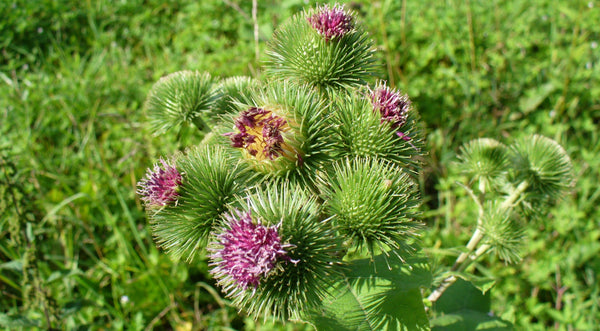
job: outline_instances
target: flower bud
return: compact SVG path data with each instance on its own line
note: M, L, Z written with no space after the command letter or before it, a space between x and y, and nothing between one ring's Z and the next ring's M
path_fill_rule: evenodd
M308 21L314 29L328 41L332 39L342 37L351 31L354 26L353 17L349 13L345 12L342 6L336 5L331 8L326 4L321 7L317 8L315 12L307 18Z
M407 174L392 164L381 160L366 158L354 158L335 164L333 172L322 181L322 188L326 212L331 215L342 236L351 239L354 248L359 249L366 248L373 257L377 251L386 253L391 249L392 253L403 259L414 250L409 243L416 235L416 231L421 225L415 219L420 201L416 185Z
M176 167L164 160L160 159L161 167L157 162L154 166L153 170L147 169L146 177L139 182L137 192L148 208L162 207L177 200L179 187L182 182L182 177Z
M310 309L318 307L326 296L328 288L336 281L341 269L341 262L338 258L341 246L330 221L322 218L321 208L316 200L299 187L286 185L271 185L263 189L257 189L246 197L243 203L247 204L246 210L227 215L224 227L215 232L210 246L212 271L219 283L235 305L257 318L262 315L275 317L283 320L298 319Z
M237 216L230 214L226 216L227 222L216 236L216 241L211 246L210 265L214 268L209 272L214 275L220 285L225 285L226 292L231 292L231 287L234 286L246 290L249 286L257 287L262 277L268 277L270 271L276 267L277 263L290 261L284 248L291 245L282 245L279 233L279 225L265 226L258 220L254 222L249 212L236 211Z
M269 58L267 73L275 80L288 80L298 84L307 84L325 94L365 85L370 78L375 75L374 58L374 50L372 43L364 29L355 22L354 16L340 6L331 7L325 5L296 15L275 31L273 40L268 44L267 54Z
M167 75L154 84L148 95L144 105L149 117L153 130L157 134L161 134L166 132L173 128L179 128L186 123L193 124L200 129L204 129L206 117L219 96L218 91L212 88L212 77L207 73L202 73L195 71L181 71Z

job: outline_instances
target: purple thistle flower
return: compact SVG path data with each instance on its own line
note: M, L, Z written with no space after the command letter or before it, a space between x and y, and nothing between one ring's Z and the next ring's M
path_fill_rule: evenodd
M250 145L254 143L256 139L256 135L248 134L245 130L241 132L236 134L232 132L230 133L226 133L223 135L227 136L231 136L230 140L232 141L232 147L241 148L246 148Z
M373 111L381 113L381 123L386 122L391 122L392 128L399 129L406 123L408 117L408 113L411 108L411 102L408 96L390 88L383 83L370 92L370 95L373 106ZM409 143L413 148L418 150L419 149L410 142L411 138L405 133L397 130L396 135L400 138Z
M282 146L281 146L284 141L283 137L281 133L281 128L287 123L284 119L276 117L270 117L264 121L262 133L265 145L263 152L269 159L273 160L273 157L279 156L282 152Z
M324 37L327 42L334 38L342 37L350 31L353 27L353 17L344 11L343 7L336 5L330 9L328 5L324 5L318 9L316 13L306 19L317 32Z
M278 231L280 225L268 227L263 225L258 221L255 225L249 212L242 213L236 210L237 218L231 214L226 216L228 229L218 235L214 248L210 248L211 254L211 264L214 268L210 271L221 283L231 284L237 288L245 289L249 286L258 286L261 278L267 276L271 270L275 268L278 261L282 260L296 262L291 260L284 249L292 245L282 245Z
M259 118L268 112L262 108L252 107L251 108L242 112L235 122L235 126L242 132L245 132L246 128L254 128L257 124Z
M298 153L285 142L282 132L287 132L290 128L287 120L277 115L271 111L256 107L252 107L247 110L243 111L234 121L237 131L223 134L225 136L229 136L233 147L246 149L244 150L261 161L266 159L273 160L283 155L289 158L290 157L286 152L294 151L296 155Z
M182 182L182 176L175 167L176 166L171 165L161 158L159 161L162 163L162 168L157 162L154 166L153 170L148 169L145 178L138 183L138 188L137 193L141 195L141 199L145 202L146 206L155 207L159 207L164 206L171 202L176 200L178 195L178 189Z
M398 128L404 125L406 122L411 103L408 96L391 89L384 84L371 91L371 98L374 110L375 111L379 111L382 117L382 122L386 121L392 123L393 128Z

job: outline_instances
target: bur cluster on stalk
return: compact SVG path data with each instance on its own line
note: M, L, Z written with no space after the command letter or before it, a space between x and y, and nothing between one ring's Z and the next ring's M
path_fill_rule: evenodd
M535 218L547 214L548 209L573 188L574 180L571 160L562 146L553 140L538 134L514 140L509 146L497 140L489 138L480 138L469 142L461 148L456 168L467 178L467 182L461 185L467 192L478 213L476 226L463 252L459 254L451 268L444 273L427 298L430 303L435 303L458 278L467 279L475 279L472 275L465 273L468 267L488 254L493 254L507 263L514 263L521 260L520 248L523 243L528 222L533 222Z
M354 13L342 5L322 5L298 13L278 28L267 45L267 59L262 77L214 77L207 73L183 71L164 76L151 88L144 106L155 134L177 134L184 126L196 126L203 142L160 160L139 182L138 193L145 206L155 242L171 257L193 263L208 259L209 273L236 308L254 318L304 321L320 329L360 329L364 322L386 329L428 328L423 296L432 281L419 244L419 236L424 227L420 219L421 192L418 179L426 155L423 129L417 109L407 94L379 79L374 44ZM465 147L461 159L479 192L471 194L479 199L496 189L493 203L478 201L481 206L481 237L471 251L483 245L509 260L516 260L514 241L497 233L521 234L511 226L513 211L535 208L560 196L557 192L569 186L569 180L555 180L559 165L567 176L569 163L557 161L566 155L553 140L535 136L535 147L524 140L510 148L491 140L479 140ZM552 154L558 159L550 162L543 158ZM512 170L506 170L509 164L520 165ZM544 147L544 156L534 157Z

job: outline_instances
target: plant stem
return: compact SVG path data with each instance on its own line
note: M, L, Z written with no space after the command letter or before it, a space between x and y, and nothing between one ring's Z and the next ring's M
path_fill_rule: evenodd
M518 198L529 186L529 185L528 181L523 181L517 187L506 199L501 205L500 208L506 210L513 207L514 203L516 202Z
M197 116L192 119L192 123L201 131L205 129L203 128L206 128L206 125L200 116Z
M463 272L471 263L475 261L489 250L490 245L486 244L482 245L472 255L472 253L485 235L481 228L483 212L481 205L479 204L480 211L476 229L466 246L467 251L460 254L451 269L452 272L456 271ZM528 181L522 181L517 187L502 203L499 208L505 210L512 208L519 197L529 186ZM457 280L457 276L451 275L444 279L440 285L426 298L432 303L438 300L445 290Z

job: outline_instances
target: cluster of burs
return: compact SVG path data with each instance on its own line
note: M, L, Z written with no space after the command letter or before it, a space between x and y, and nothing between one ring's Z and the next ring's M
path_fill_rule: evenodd
M420 201L417 179L424 153L423 134L420 128L419 117L408 96L377 79L378 65L374 45L352 11L342 6L323 5L298 13L277 29L267 45L264 73L260 79L245 77L214 78L208 73L181 71L163 77L150 90L145 106L153 131L158 134L172 133L189 124L195 125L204 135L202 143L161 159L139 183L138 193L143 200L156 242L172 257L189 261L208 255L211 274L235 305L252 316L272 316L279 319L301 319L304 313L319 306L352 259L382 257L387 261L404 261L417 251L415 241L421 227L418 217ZM486 147L471 146L471 156L492 147L492 161L505 162L499 142ZM541 185L545 189L553 185L543 185L523 173L528 188Z

